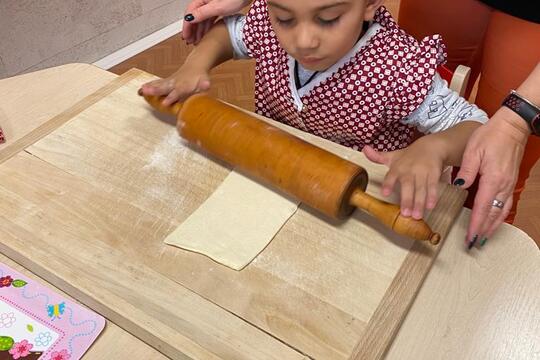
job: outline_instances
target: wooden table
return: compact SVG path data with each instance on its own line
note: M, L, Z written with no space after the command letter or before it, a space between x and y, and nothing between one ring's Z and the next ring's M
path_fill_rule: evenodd
M539 355L540 349L537 339L540 332L539 308L540 260L538 250L532 240L511 226L504 226L483 250L466 253L460 241L447 242L442 249L387 355L387 359L439 359L516 358L530 359ZM40 126L47 126L47 121L74 104L79 100L112 81L117 76L88 65L72 64L0 81L0 95L4 102L0 106L0 121L10 142L16 141ZM88 358L111 358L111 351L116 351L113 358L125 358L158 359L163 356L110 322L105 331L87 355ZM468 211L464 210L453 229L454 236L464 233L468 217ZM12 265L7 259L2 258L8 265ZM34 142L29 138L27 146ZM49 100L54 93L54 101Z

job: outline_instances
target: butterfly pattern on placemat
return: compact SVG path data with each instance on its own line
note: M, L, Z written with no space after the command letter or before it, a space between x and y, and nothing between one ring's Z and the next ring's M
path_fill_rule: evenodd
M50 320L60 319L60 315L64 314L65 308L65 304L63 301L62 303L50 305L47 305L47 310L48 316L52 319Z
M105 320L100 316L83 308L35 282L25 281L23 275L0 263L0 358L34 360L79 360L105 325Z

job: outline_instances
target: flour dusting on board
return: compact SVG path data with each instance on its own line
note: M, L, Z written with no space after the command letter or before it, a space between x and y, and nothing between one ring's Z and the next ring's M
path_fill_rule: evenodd
M172 128L155 147L146 164L142 169L148 171L150 179L146 188L145 193L150 201L170 202L176 208L180 207L186 195L186 189L184 186L178 187L178 172L187 161L196 161L199 156L194 151L190 150L187 144L178 134L175 128Z
M357 296L356 292L358 284L357 279L348 277L350 270L346 267L351 265L346 261L340 262L336 260L336 252L332 250L336 244L332 241L332 245L323 239L312 239L312 244L308 246L302 241L289 241L286 245L283 243L275 247L276 244L271 244L265 249L252 261L251 265L275 277L284 280L276 282L276 286L282 285L285 291L292 286L310 294L315 294L329 303L341 309L349 311L355 310L359 305L355 303ZM370 292L369 284L363 288Z
M186 142L180 138L175 128L174 128L169 131L161 142L155 147L154 151L150 157L150 162L144 166L144 169L154 169L163 171L167 173L173 172L175 165L178 161L182 161L186 159L190 151L187 146Z

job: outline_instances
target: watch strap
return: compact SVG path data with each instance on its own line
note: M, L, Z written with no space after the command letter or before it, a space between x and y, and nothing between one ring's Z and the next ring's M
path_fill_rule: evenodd
M516 91L512 90L512 92L507 96L503 102L503 105L511 109L527 122L530 128L532 133L536 135L540 135L540 108L518 94Z

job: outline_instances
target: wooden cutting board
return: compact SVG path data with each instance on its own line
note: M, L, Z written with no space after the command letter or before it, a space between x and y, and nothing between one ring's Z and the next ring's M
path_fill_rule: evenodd
M155 77L135 69L120 77L18 141L0 150L0 250L4 253L172 358L271 359L315 358L320 359L381 359L390 344L440 248L402 238L388 231L368 216L358 211L349 221L339 223L325 218L302 206L280 231L267 248L244 270L237 272L214 262L205 256L165 245L163 240L206 199L231 170L227 166L186 147L178 137L170 119L154 113L136 93L139 85ZM439 205L427 218L433 228L445 237L463 204L465 193L442 183ZM284 129L365 167L370 175L369 192L377 196L386 168L368 163L360 153L280 124Z

